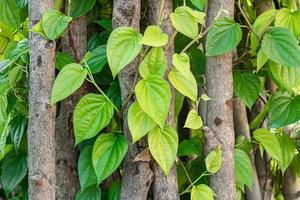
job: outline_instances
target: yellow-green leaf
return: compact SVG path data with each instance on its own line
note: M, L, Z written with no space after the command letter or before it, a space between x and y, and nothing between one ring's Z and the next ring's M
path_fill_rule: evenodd
M214 173L218 172L222 164L222 153L220 147L217 148L209 153L205 159L205 164L208 172L213 173Z
M214 193L211 188L206 185L202 184L195 186L193 186L191 193L191 200L214 200Z
M158 26L148 26L145 31L142 39L142 43L145 45L156 47L158 47L166 45L168 42L168 36L167 34L162 32L161 28Z
M203 126L203 122L201 118L198 114L197 110L194 110L194 109L190 111L187 117L184 127L187 128L194 129L198 129L202 127Z

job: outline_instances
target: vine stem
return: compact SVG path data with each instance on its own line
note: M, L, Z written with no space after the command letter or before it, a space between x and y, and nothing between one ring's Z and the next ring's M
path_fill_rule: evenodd
M184 191L179 194L180 195L182 195L189 192L191 187L194 186L195 183L199 181L202 177L211 175L212 174L208 173L208 171L205 171L205 172L201 174L198 178L187 187Z
M177 158L184 171L187 178L190 184L192 184L192 181L188 173L186 168L180 159L178 155Z
M165 9L163 9L165 4L165 0L162 0L161 2L159 11L158 16L158 25L160 25L162 20L163 14L163 10Z

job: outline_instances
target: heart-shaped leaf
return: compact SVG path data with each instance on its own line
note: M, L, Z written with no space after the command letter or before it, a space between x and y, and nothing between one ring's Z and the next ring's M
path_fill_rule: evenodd
M191 110L188 114L186 121L184 125L185 128L196 129L198 129L202 127L203 126L203 122L201 118L198 114L198 111L193 109L194 110Z
M162 32L161 28L158 26L148 26L145 31L142 39L142 43L145 45L156 47L158 47L166 45L168 42L168 36L167 34Z
M208 200L214 200L214 193L211 188L204 184L199 184L201 185L193 186L191 193L191 200L201 200L199 199Z

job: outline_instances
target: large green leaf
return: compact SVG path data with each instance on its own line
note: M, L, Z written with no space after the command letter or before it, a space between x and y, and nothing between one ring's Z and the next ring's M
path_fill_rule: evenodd
M179 54L175 53L174 55L173 53L172 59L172 63L175 68L186 77L189 77L190 71L190 61L189 56L185 53L181 53Z
M171 168L175 161L178 147L178 135L174 128L170 127L166 124L163 129L157 126L149 132L148 137L149 151L150 149L151 154L155 160L161 168L164 173L168 176Z
M142 110L151 118L162 128L164 125L167 118L171 100L171 93L169 84L163 79L161 77L154 75L152 75L147 78L142 80L136 85L135 90L137 100Z
M104 127L108 125L113 116L114 111L112 103L106 99L103 95L94 94L90 93L82 97L78 103L75 108L73 119L75 136L76 144L78 144L84 140L91 138L98 134Z
M142 35L133 28L129 27L120 27L116 29L111 33L107 42L107 57L110 68L113 76L115 77L118 73L121 70L133 60L140 52L142 48Z
M87 146L81 151L78 162L78 170L80 186L81 188L81 193L89 187L97 184L97 179L92 163L92 149L94 149L90 146Z
M174 67L169 73L168 76L168 78L171 83L174 87L176 89L181 93L186 96L188 97L195 102L197 101L198 93L198 89L196 80L194 76L191 71L187 71L185 76L184 74L183 74Z
M92 50L91 53L90 57L88 58L86 62L92 73L97 73L101 71L106 64L107 63L106 50L106 46L104 45L102 45Z
M277 92L273 95L272 95L269 101L269 116L270 118L269 123L269 127L273 128L277 128L285 126L296 122L300 120L300 96L291 96L289 93L285 92Z
M266 151L271 157L278 161L281 159L281 153L280 144L277 138L273 133L266 129L257 129L253 134L254 139L258 141L260 144Z
M208 33L205 46L206 48L206 55L209 56L214 56L223 54L232 50L237 47L237 46L241 40L242 36L242 31L240 27L240 24L236 23L233 19L227 18L220 18L215 21L215 22L212 28Z
M163 77L167 68L167 62L163 49L159 47L154 47L149 51L143 60L140 65L139 70L140 75L144 78L146 78L151 75L157 75L161 77Z
M287 168L288 168L292 161L294 157L296 150L296 145L294 140L287 135L284 134L280 136L278 135L277 137L278 141L279 141L282 154L281 153L281 158L278 162L280 167L283 172L284 173Z
M20 17L19 10L18 8L15 0L1 0L0 13L0 21L6 25L16 30L20 28Z
M86 77L87 73L87 69L84 68L80 65L75 63L71 63L71 64L66 65L59 73L55 80L52 91L51 96L51 103L55 103L64 99L76 91L83 83Z
M271 73L271 75L274 81L279 88L279 89L283 89L287 90L291 92L293 91L300 92L300 68L296 67L290 67L282 66L276 63L270 61L268 65Z
M214 193L211 188L204 184L199 184L201 185L193 186L191 193L191 200L214 200Z
M97 176L98 183L100 183L109 176L118 168L126 154L128 147L127 141L123 135L112 133L106 133L108 134L103 134L98 137L94 145L92 156L92 158L93 166Z
M54 40L61 36L67 27L69 22L73 19L72 18L64 15L60 12L59 11L50 9L45 12L42 17L42 28L47 38L51 40Z
M26 157L25 157L21 155L10 154L3 159L1 167L1 180L2 186L5 191L7 194L11 192L21 181L25 176L27 172L27 162Z
M148 26L145 31L142 39L142 43L145 45L156 47L158 47L166 45L168 42L168 36L167 34L162 32L161 28L159 26L155 26L151 25L153 26Z
M178 150L178 156L201 156L202 151L201 153L202 148L201 139L198 137L196 136L190 139L186 139L182 141L179 145Z
M300 67L300 50L298 46L298 42L292 34L287 28L279 27L272 27L264 36L262 42L262 47L263 52L268 58L277 63L285 66L292 67Z
M194 109L189 112L186 120L184 126L186 128L194 129L198 129L202 127L203 126L203 122L201 118L198 114L198 111Z
M250 110L252 106L255 102L259 95L261 88L261 83L257 75L249 72L242 73L238 72L235 72L233 75L233 81L234 91L241 99Z
M275 19L275 26L280 27L284 27L289 28L289 30L293 33L296 38L298 38L300 34L300 28L299 24L300 18L300 11L293 11L289 9L285 8L281 8L283 9L278 10Z
M170 18L174 27L176 30L184 35L193 39L197 36L199 31L198 28L198 23L199 23L203 24L205 15L204 13L193 10L190 8L186 6L180 6L182 7L177 7L173 13L171 13Z
M101 198L101 191L99 186L97 185L95 185L85 189L84 191L78 190L76 194L75 200L100 200Z
M71 3L70 14L74 19L81 16L85 15L88 11L92 9L92 8L96 2L96 0L83 0L85 1L79 0L72 0Z
M132 137L132 141L133 143L137 141L147 134L148 132L156 126L156 123L142 110L137 102L134 102L130 107L128 111L128 124L130 132Z
M248 155L242 150L238 149L235 149L234 153L235 169L235 178L237 183L239 183L236 185L248 185L246 186L250 189L252 189L253 177L253 172L251 162ZM245 188L241 188L242 190Z
M21 142L21 140L23 136L26 131L27 125L27 121L28 121L24 116L20 115L18 115L11 120L9 124L9 130L11 138L12 141L16 150L18 150L19 146Z
M222 164L222 152L220 147L217 148L209 153L205 159L205 164L208 172L213 173L214 173L218 172Z

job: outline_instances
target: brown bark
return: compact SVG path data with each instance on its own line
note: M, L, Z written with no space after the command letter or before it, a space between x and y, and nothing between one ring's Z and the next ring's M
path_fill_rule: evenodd
M230 52L220 56L207 57L206 62L206 87L208 96L213 100L207 102L206 128L204 128L206 141L205 150L209 152L219 146L221 147L223 160L222 165L219 171L211 177L210 184L216 195L216 199L223 200L234 200L236 197L236 191L234 169L234 137L233 114L233 92L232 67L233 53ZM208 1L207 26L208 26L212 23L218 12L221 8L225 9L233 19L234 11L234 0L213 0Z
M56 44L52 41L48 41L36 33L29 32L30 58L29 95L29 113L28 136L28 164L29 172L28 176L29 192L29 199L34 200L55 200L55 148L54 144L55 124L55 114L56 110L55 106L50 104L50 99L52 86L55 76L55 50ZM42 1L29 0L29 13L30 27L32 27L39 22L43 13L54 6L52 0L40 0Z
M74 146L75 143L73 125L73 115L74 109L76 105L79 100L88 90L87 84L83 84L85 85L78 90L72 95L65 100L61 102L59 113L56 124L56 133L55 137L56 147L56 166L57 164L56 175L57 178L56 183L56 200L71 200L75 199L76 192L79 188L79 182L77 170L78 151ZM82 58L83 58L86 52L87 38L86 21L84 16L75 20L70 23L67 33L62 37L62 47L63 51L68 52L73 56L74 60L78 62Z
M284 199L287 200L299 200L300 198L300 181L298 177L296 177L289 169L285 172L284 177L284 182L283 189Z
M251 138L249 126L245 104L244 105L238 97L234 100L234 112L233 110L234 116L234 126L235 134L237 135L241 135L245 136L246 139L250 140ZM255 166L255 160L254 155L252 150L249 154L250 160L252 165L253 179L253 183L252 188L248 189L246 186L246 190L245 195L247 200L258 200L262 199L260 189L257 173Z
M123 115L124 122L123 127L123 132L126 137L128 141L129 145L128 151L124 161L124 169L120 200L146 200L148 193L150 187L153 179L153 173L150 167L150 162L145 161L134 161L134 158L146 148L146 144L144 140L133 144L127 122L127 115L129 106L134 102L132 98L124 110ZM128 26L133 27L137 30L139 30L141 0L114 0L113 13L113 24L114 28L122 26ZM119 79L121 91L122 100L125 101L130 93L132 88L135 76L137 72L137 59L136 59L123 69L119 74Z

